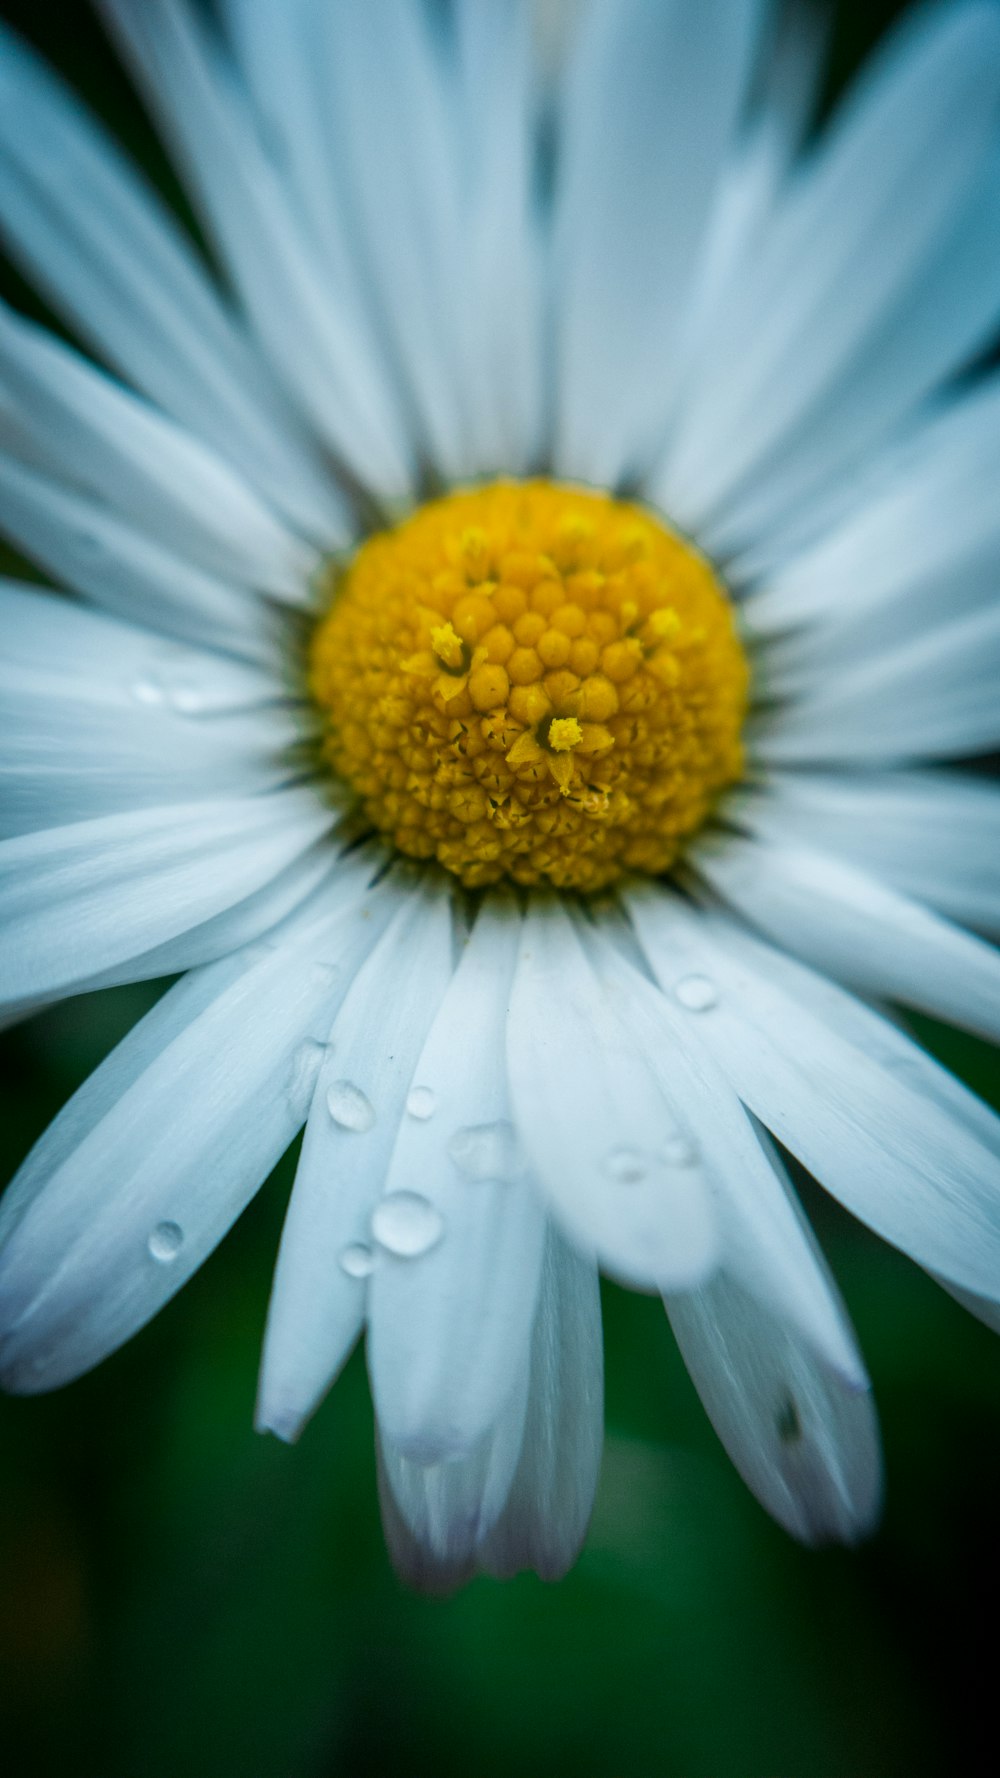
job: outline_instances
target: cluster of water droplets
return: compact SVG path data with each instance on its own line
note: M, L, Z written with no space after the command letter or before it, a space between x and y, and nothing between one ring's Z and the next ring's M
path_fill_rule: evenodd
M670 1171L692 1168L698 1164L700 1157L699 1145L690 1133L677 1129L666 1136L655 1151L646 1151L626 1145L617 1145L604 1157L603 1170L613 1183L627 1186L644 1184L651 1175L664 1168Z

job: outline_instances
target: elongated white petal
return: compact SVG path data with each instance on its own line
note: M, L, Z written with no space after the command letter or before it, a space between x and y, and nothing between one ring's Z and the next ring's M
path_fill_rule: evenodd
M211 1251L270 1170L306 1116L334 1010L379 929L372 905L363 903L346 915L287 935L285 943L260 955L244 952L184 979L110 1057L69 1104L14 1181L0 1260L0 1375L6 1387L25 1393L55 1387L90 1368L149 1320ZM156 1131L169 1133L169 1140L150 1140Z
M898 1000L1000 1041L1000 952L828 852L780 842L727 835L706 837L696 845L690 857L703 878L751 922L776 943L790 949L817 968L855 986L867 995Z
M13 33L0 26L0 225L6 245L56 308L104 358L175 417L216 447L315 540L327 543L341 535L344 506L246 338L214 290L186 236L155 193L74 96Z
M807 1543L854 1542L872 1528L881 1503L881 1463L876 1417L868 1389L847 1381L819 1358L797 1330L791 1329L722 1271L699 1290L667 1299L667 1311L690 1373L722 1442L745 1481L768 1511L791 1533Z
M644 1055L591 970L569 918L558 900L533 899L524 923L507 1028L508 1071L516 1125L527 1154L555 1214L571 1238L623 1281L646 1288L682 1286L700 1280L714 1264L718 1248L708 1184L700 1162L678 1170L663 1158L664 1147L675 1136L682 1108L671 1101L651 1075Z
M422 1465L411 1460L387 1439L381 1426L378 1433L379 1489L383 1523L394 1565L403 1578L427 1593L449 1592L474 1574L479 1549L505 1507L522 1447L530 1373L525 1357L514 1391L496 1422L467 1454L452 1460Z
M763 794L741 801L738 813L756 829L787 843L827 844L839 854L902 892L926 902L954 920L995 936L1000 934L1000 794L991 779L944 771L867 772L850 776L804 772L775 773L764 783Z
M4 1001L16 1002L59 991L178 936L253 893L279 874L332 824L332 815L312 793L289 791L270 796L138 810L0 842L0 977Z
M221 797L273 788L298 774L289 761L300 727L290 710L277 706L279 688L271 678L229 659L164 643L83 606L37 589L0 581L0 624L4 636L0 675L0 833L3 837L153 804Z
M779 710L763 714L749 731L754 754L764 762L908 761L988 752L1000 743L1000 711L995 693L1000 665L1000 611L993 605L933 628L908 634L900 623L897 646L860 657L828 675L821 688L809 687Z
M554 1229L550 1228L532 1344L530 1390L520 1458L505 1507L479 1550L478 1565L501 1578L531 1567L545 1580L560 1579L576 1559L585 1537L597 1484L603 1438L603 1354L597 1269L565 1244Z
M420 1465L407 1461L379 1435L379 1480L383 1522L395 1566L403 1577L426 1592L450 1592L479 1569L504 1578L529 1568L548 1580L560 1579L576 1558L584 1540L595 1493L603 1439L603 1357L598 1279L595 1267L575 1254L550 1226L532 1338L530 1364L493 1427L470 1453L449 1463Z
M396 497L409 491L409 473L403 429L359 317L331 300L323 265L285 197L280 179L260 144L246 100L197 14L183 1L99 0L99 8L125 54L165 135L267 353L319 436L343 455L352 470L382 495Z
M1000 320L1000 257L995 250L1000 224L1000 157L995 152L970 190L936 256L902 310L892 312L868 337L850 366L816 407L809 409L721 507L700 535L703 547L724 558L738 579L746 571L741 556L757 563L755 574L792 553L787 539L794 534L820 536L831 497L850 490L857 499L859 475L877 469L878 455L931 397L994 339Z
M258 1393L256 1425L286 1439L296 1438L332 1383L362 1327L366 1311L367 1279L375 1262L370 1218L383 1188L405 1099L428 1028L453 968L449 894L404 882L400 887L404 903L353 982L331 1030L329 1052L319 1078L283 1232L270 1303Z
M113 514L88 495L70 489L37 470L0 454L0 532L56 579L62 581L102 607L130 621L182 640L233 652L253 660L271 660L282 638L277 616L245 588L237 588L182 560L176 553Z
M340 896L346 864L326 834L263 887L238 901L231 907L196 924L179 935L72 983L72 993L78 994L134 982L160 979L213 961L269 933L280 922L312 898ZM65 988L57 987L21 1000L8 1002L0 1013L0 1021L4 1026L30 1016L42 1007L65 997Z
M368 1356L377 1415L386 1442L418 1462L437 1462L470 1452L496 1422L526 1361L542 1259L545 1223L542 1201L516 1148L506 1081L503 1030L520 935L520 920L514 898L488 897L479 912L418 1061L373 1227L379 1241L379 1261L370 1282ZM397 1237L397 1221L405 1236L413 1206L418 1205L432 1239L418 1248Z
M315 551L299 542L215 451L100 372L61 343L0 307L0 400L9 397L28 422L34 443L52 471L69 482L82 483L115 511L209 572L253 586L295 603L306 602L309 580L319 562Z
M995 141L996 108L1000 86L1000 19L991 5L972 0L968 4L925 10L906 22L858 82L811 164L794 186L766 239L716 318L717 337L727 348L705 357L696 400L684 415L675 455L660 496L686 525L703 524L747 474L832 387L870 332L900 308L947 241L956 208L965 202Z
M784 669L841 660L848 642L856 659L873 645L915 634L917 624L953 619L991 602L1000 543L1000 520L994 493L1000 468L1000 378L993 376L940 406L887 461L871 494L854 497L849 510L810 547L801 550L742 605L741 616L754 633L762 637L791 628L799 634L781 640L780 661Z
M864 1372L842 1304L782 1168L771 1147L747 1114L717 1062L691 1029L682 1008L674 1005L611 944L606 917L591 935L588 947L596 972L660 1082L683 1109L684 1123L669 1152L676 1166L684 1168L700 1157L709 1176L720 1235L720 1266L727 1276L806 1340L824 1364L854 1386L864 1386Z
M555 223L559 317L556 461L560 471L607 485L634 468L664 436L680 363L677 347L706 236L711 204L746 92L763 11L753 0L707 0L695 8L680 0L623 0L618 6L592 6L567 85Z
M585 455L595 477L611 479L662 437L683 360L676 343L691 336L688 306L700 309L721 234L728 234L731 187L727 150L735 152L737 115L743 103L763 11L756 6L714 5L694 11L679 4L651 5L642 0L627 9L627 18L593 7L567 89L563 178L558 190L557 237L563 263L564 372L560 395L560 449ZM635 363L644 358L657 372L637 379Z
M467 334L467 366L476 392L465 417L467 469L525 474L536 460L541 440L545 386L542 315L545 286L543 244L535 213L533 186L538 104L532 33L537 14L522 0L499 8L489 0L460 0L455 9L456 92L454 99L456 130L465 167L459 195L463 234L461 267L465 282L462 307Z
M1000 1271L1000 1162L947 1105L950 1076L881 1017L829 982L736 928L722 916L689 909L677 898L652 889L629 891L625 900L644 950L664 990L691 1014L702 1042L709 1047L745 1103L848 1209L922 1265L963 1288L992 1296Z

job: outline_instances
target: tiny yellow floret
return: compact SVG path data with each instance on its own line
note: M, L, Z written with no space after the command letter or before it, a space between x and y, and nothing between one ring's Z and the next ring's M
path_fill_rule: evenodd
M335 776L354 793L367 820L406 855L440 862L471 888L506 879L588 892L603 888L631 870L662 874L742 769L749 672L725 591L706 559L648 511L605 495L542 480L458 491L422 507L396 528L372 536L345 569L330 575L330 603L309 644L309 689L321 718L323 756Z

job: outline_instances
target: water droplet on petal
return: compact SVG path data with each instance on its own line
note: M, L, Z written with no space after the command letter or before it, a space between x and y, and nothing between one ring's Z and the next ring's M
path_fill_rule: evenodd
M779 1439L785 1444L794 1445L802 1438L803 1430L797 1404L790 1394L781 1404L776 1415L775 1424Z
M149 1236L147 1245L150 1256L157 1262L166 1264L176 1259L182 1247L184 1238L182 1228L174 1221L163 1221L158 1223Z
M604 1162L605 1171L613 1179L620 1183L629 1184L639 1184L646 1176L648 1170L645 1158L637 1149L621 1146L610 1151Z
M341 1079L332 1083L327 1092L326 1101L331 1118L343 1129L357 1133L365 1133L372 1128L376 1120L375 1110L363 1091L348 1080Z
M406 1100L406 1111L413 1117L422 1121L429 1119L434 1113L436 1105L435 1095L432 1089L426 1086L417 1085L411 1089Z
M458 1169L466 1179L477 1182L509 1180L519 1171L520 1165L515 1132L512 1124L505 1120L499 1120L493 1123L464 1127L455 1132L448 1145L448 1153Z
M161 705L165 702L166 694L163 684L158 678L151 674L144 674L137 678L131 685L131 695L136 702L147 707L152 707Z
M325 1055L325 1044L309 1039L300 1044L292 1058L287 1093L295 1114L304 1118L307 1113L321 1065Z
M701 1012L709 1010L717 1005L719 997L717 987L706 975L693 974L681 978L676 984L674 990L675 997L685 1009L695 1012Z
M663 1160L671 1167L688 1167L696 1165L699 1155L698 1147L693 1138L682 1133L677 1133L664 1143L661 1151Z
M406 1191L390 1193L376 1206L371 1219L372 1234L379 1245L399 1258L413 1258L423 1255L436 1245L444 1231L444 1221L438 1209L419 1193Z
M360 1280L367 1279L373 1272L375 1265L375 1257L370 1247L363 1243L350 1243L342 1249L339 1260L342 1271L350 1278Z

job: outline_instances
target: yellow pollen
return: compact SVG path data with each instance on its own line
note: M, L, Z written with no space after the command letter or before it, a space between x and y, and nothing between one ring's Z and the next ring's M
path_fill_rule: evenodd
M568 751L579 746L583 738L583 732L577 717L565 717L561 718L553 718L549 726L546 738L548 746L554 751L559 752Z
M331 584L331 604L311 638L309 688L323 721L323 754L334 774L354 791L368 820L404 854L438 861L471 888L503 879L586 891L600 890L628 871L663 873L742 769L749 673L726 595L709 562L646 510L595 492L540 481L504 482L448 495L417 510L396 529L373 536Z

